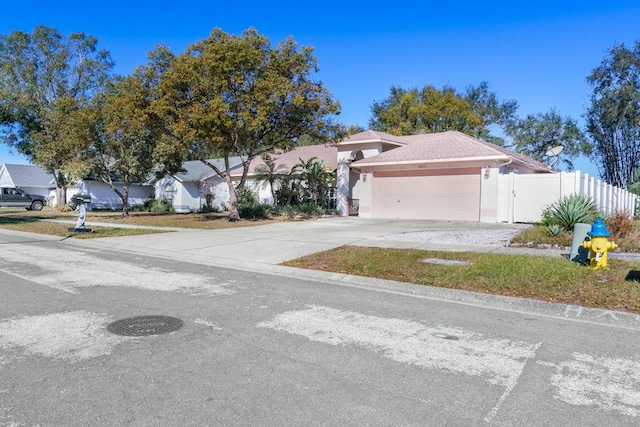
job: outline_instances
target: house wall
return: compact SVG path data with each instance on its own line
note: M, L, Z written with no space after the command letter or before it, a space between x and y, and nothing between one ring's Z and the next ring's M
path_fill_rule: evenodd
M109 209L118 210L123 208L123 204L122 200L107 184L96 181L84 181L84 180L68 188L67 195L68 200L74 195L79 193L91 195L92 202L88 207L89 210L96 209ZM150 198L154 192L154 188L150 185L132 184L129 188L129 196L128 201L130 209L136 205L141 205ZM122 184L115 184L119 191L122 191Z
M13 181L5 166L3 164L1 168L0 166L0 186L13 187L15 186Z
M177 213L183 213L196 212L202 209L206 203L206 195L209 191L213 196L212 207L219 211L224 211L228 209L229 194L227 186L223 179L217 176L207 179L202 183L198 183L190 181L182 181L178 180L173 177L166 177L158 181L155 186L155 196L157 200L170 200L172 206Z
M481 188L479 221L485 223L493 223L497 222L498 215L499 195L499 165L494 163L481 168Z
M630 217L634 215L635 208L639 197L627 191L595 179L587 174L578 171L570 173L564 172L554 174L520 174L510 173L499 177L499 209L498 222L535 222L541 220L544 210L552 204L563 197L573 194L584 194L590 196L596 203L599 209L609 214L616 212L626 212Z
M384 148L381 141L364 143L361 142L350 144L341 143L338 147L338 155L336 183L336 208L340 215L345 216L349 214L348 203L348 199L358 199L361 207L359 212L359 216L364 217L370 217L371 213L371 179L368 179L369 184L365 185L366 181L363 178L367 177L367 172L357 170L351 171L349 165L353 159L359 159L368 158L382 153Z

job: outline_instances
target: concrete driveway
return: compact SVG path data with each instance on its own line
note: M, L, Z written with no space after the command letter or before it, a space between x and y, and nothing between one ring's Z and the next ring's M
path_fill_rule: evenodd
M206 260L207 264L229 267L268 266L345 245L416 248L453 251L472 250L476 251L537 253L557 256L561 253L527 249L522 250L496 245L476 244L473 237L475 233L503 235L511 235L529 226L520 224L488 224L448 221L403 220L385 219L365 219L350 217L340 217L305 221L279 222L265 225L217 230L189 230L166 233L92 240L91 245L100 245L107 248L136 252L142 250L153 255L185 260L193 259ZM436 238L420 239L407 239L399 236L434 231L453 233L459 236L459 241L444 243Z

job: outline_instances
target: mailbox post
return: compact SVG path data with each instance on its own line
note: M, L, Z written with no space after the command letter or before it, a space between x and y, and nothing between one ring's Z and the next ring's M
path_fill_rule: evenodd
M72 209L78 210L78 218L76 224L74 228L69 228L68 231L81 232L93 232L93 230L85 228L86 212L86 208L91 202L91 196L88 194L75 194L70 200L69 204Z

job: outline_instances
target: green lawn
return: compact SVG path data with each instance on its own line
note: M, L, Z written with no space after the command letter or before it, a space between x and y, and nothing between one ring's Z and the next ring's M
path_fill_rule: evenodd
M540 300L631 312L640 314L640 264L616 260L609 260L610 270L594 270L562 258L470 253L453 253L417 250L372 248L346 246L333 250L315 254L285 263L289 266L408 282L420 285L426 285L500 295L536 299ZM440 265L421 262L425 258L468 261L468 265Z
M39 220L54 219L76 221L78 213L72 212L61 212L49 209L36 212L23 209L0 208L0 228L77 238L90 238L157 233L162 231L129 228L103 227L92 227L96 233L71 233L66 230L73 224L57 224ZM133 212L127 217L123 217L120 211L89 211L85 221L109 223L115 226L120 224L131 225L208 229L216 229L251 226L273 222L280 220L243 220L233 223L228 221L228 213L159 214L144 212Z

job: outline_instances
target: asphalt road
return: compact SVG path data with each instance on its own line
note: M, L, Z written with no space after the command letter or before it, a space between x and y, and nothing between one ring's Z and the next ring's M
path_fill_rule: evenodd
M0 426L227 426L342 425L436 426L515 425L623 426L640 424L640 317L628 314L449 291L376 280L313 273L273 266L267 269L224 268L201 259L174 259L156 250L126 250L121 240L77 242L0 231ZM171 333L138 337L114 335L106 327L119 319L152 315L180 318L185 326Z

